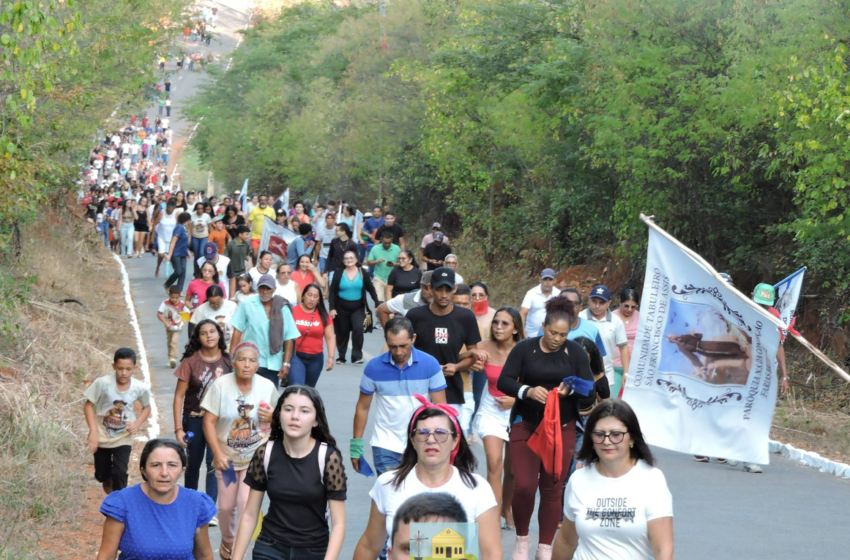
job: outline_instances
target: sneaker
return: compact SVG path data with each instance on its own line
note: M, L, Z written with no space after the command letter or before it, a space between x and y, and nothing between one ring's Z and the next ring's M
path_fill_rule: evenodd
M716 459L717 463L722 464L727 464L727 460L723 458L718 458Z
M360 360L354 360L352 364L361 365L364 363L363 359L358 359Z
M529 536L521 536L517 535L515 542L515 547L514 551L512 555L512 560L528 560L529 550Z
M534 560L551 560L552 552L552 545L541 544L538 545L538 549Z
M174 359L170 359L169 362L169 366L170 368L174 368L176 365L176 360Z
M705 456L694 456L694 461L702 463L708 463L709 461L709 457Z
M726 464L732 467L736 467L738 465L738 461L737 461L730 460L726 462Z
M216 527L219 525L219 521L217 516L215 516L210 520L209 525L209 526Z
M338 358L335 362L336 364L340 365L344 365L346 362L347 361Z
M751 473L763 473L762 469L759 465L755 464L745 463L743 469L744 472Z

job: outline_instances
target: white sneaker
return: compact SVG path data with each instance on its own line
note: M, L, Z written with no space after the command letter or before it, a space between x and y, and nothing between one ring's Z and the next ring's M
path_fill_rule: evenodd
M744 472L753 473L763 473L762 469L759 465L755 464L745 463L743 469Z
M552 546L540 543L534 560L551 560L552 552Z
M219 521L217 516L214 516L210 522L209 521L209 526L215 527L219 526Z
M174 368L176 365L176 360L172 359L170 360L169 361L169 366L170 368Z
M725 463L728 465L732 467L736 467L739 464L738 461L729 460Z
M529 550L529 536L516 536L515 547L514 551L512 555L512 560L528 560Z

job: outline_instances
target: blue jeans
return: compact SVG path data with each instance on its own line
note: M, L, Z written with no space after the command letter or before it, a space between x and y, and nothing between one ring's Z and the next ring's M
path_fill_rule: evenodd
M167 165L168 165L169 161L169 154L163 154L161 157L164 164Z
M400 465L402 454L391 451L383 448L372 447L374 467L377 476L379 476L391 469L398 467Z
M314 354L309 354L300 352L296 352L295 356L292 357L290 370L288 378L291 385L305 385L315 388L323 369L324 361L324 353Z
M204 254L203 251L206 244L208 238L199 238L191 237L191 247L193 254L192 260L193 262L193 273L197 276L199 272L199 268L197 264L197 260Z
M294 548L272 540L265 535L261 533L256 540L252 557L255 560L323 560L327 551L327 547L313 548Z
M319 257L319 269L321 272L325 272L325 268L327 259L324 257Z
M575 471L577 466L577 462L576 456L581 448L585 432L584 432L586 421L589 416L580 416L576 421L576 440L575 449L569 473L571 476Z
M171 262L174 272L167 278L164 284L164 288L168 288L172 285L177 285L182 290L185 279L186 267L186 256L171 256Z
M101 234L105 245L108 249L110 246L109 237L110 225L105 219L101 224Z
M193 432L194 436L187 445L188 463L184 477L185 487L194 490L198 489L201 467L206 457L206 468L205 492L215 503L218 493L218 486L213 465L213 453L205 438L203 430L203 417L184 417L182 421L184 432Z
M133 223L123 223L120 230L121 246L121 255L133 255L134 227Z
M479 409L484 389L486 388L487 384L486 375L484 371L479 372L471 371L472 379L472 385L474 401L474 410L468 426L469 432L472 435L472 420Z
M276 388L280 388L279 387L280 380L278 376L278 371L271 370L263 367L259 367L256 373L272 382Z

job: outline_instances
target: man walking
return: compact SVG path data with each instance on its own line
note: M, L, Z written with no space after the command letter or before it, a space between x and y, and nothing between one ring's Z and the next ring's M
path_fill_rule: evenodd
M268 205L268 197L262 194L258 199L259 204L252 209L248 217L248 221L251 225L252 229L251 240L251 245L255 263L256 261L264 226L265 217L269 217L273 222L276 218L274 209Z
M230 259L231 268L235 277L246 273L253 265L251 257L251 251L250 242L251 230L248 226L240 225L235 228L235 238L228 242L225 248L224 255Z
M561 292L554 285L556 275L553 269L547 268L540 273L540 284L527 292L521 304L520 314L525 325L526 333L526 337L536 337L545 317L545 303L553 297L557 296Z
M619 350L622 364L625 372L629 371L630 356L625 326L620 318L609 310L610 304L610 292L605 285L597 285L591 291L588 302L588 308L579 313L579 317L587 321L596 327L606 350L603 356L606 376L612 388L616 383L613 363L615 354Z
M373 281L380 303L386 302L386 291L388 279L393 267L397 265L401 249L396 245L392 243L392 233L386 230L382 236L380 244L375 245L370 251L366 265L375 267Z

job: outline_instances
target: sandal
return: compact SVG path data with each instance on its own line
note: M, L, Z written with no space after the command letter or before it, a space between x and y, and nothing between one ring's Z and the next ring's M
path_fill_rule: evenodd
M227 542L222 541L221 544L219 554L221 560L231 560L232 554L233 543L229 543L229 547Z
M505 519L504 525L503 523L502 529L510 531L514 531L516 530L516 526L514 522L510 522L506 520Z

